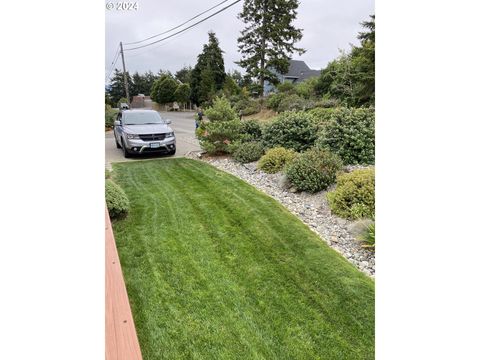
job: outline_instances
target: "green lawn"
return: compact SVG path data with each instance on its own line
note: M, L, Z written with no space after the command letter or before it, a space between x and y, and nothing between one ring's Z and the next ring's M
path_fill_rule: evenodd
M299 220L274 200L239 179L198 161L183 159L166 159L115 164L113 178L124 188L132 204L128 218L114 223L114 231L144 359L364 359L374 359L374 283L326 245Z

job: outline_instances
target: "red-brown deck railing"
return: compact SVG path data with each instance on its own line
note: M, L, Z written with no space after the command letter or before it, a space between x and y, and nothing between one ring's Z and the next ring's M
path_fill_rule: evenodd
M125 285L114 237L107 209L105 212L105 301L105 323L106 335L105 340L106 344L106 360L141 360L142 357Z

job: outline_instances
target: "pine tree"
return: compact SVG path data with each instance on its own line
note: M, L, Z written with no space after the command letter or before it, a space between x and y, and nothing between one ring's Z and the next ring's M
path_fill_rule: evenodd
M204 45L202 53L198 55L197 62L191 74L191 79L192 101L197 104L211 100L215 92L223 88L226 76L223 57L223 51L220 49L218 40L213 32L208 32L209 39L208 43Z
M272 70L285 74L288 70L290 56L295 52L303 54L306 50L295 47L295 43L302 39L302 30L295 28L292 24L296 17L299 0L245 0L243 10L239 16L247 25L238 39L238 46L243 58L238 63L251 76L259 79L260 93L262 97L265 79L273 83L278 83L277 77Z
M109 88L108 93L112 100L116 104L122 98L126 97L125 89L124 84L123 72L115 68L115 72L113 77ZM127 73L127 78L129 89L133 89L133 82L128 72Z

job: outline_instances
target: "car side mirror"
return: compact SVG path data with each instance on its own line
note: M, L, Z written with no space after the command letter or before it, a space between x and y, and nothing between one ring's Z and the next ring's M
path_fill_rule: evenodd
M121 121L119 120L115 120L114 123L115 126L120 126L121 125Z
M166 122L166 124L170 124L173 122L171 120L167 119Z

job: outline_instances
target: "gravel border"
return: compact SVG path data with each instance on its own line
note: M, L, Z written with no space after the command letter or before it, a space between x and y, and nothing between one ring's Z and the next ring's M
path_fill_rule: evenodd
M351 221L340 218L332 214L328 205L326 198L327 191L311 194L303 192L295 193L289 189L285 176L281 174L268 174L256 169L256 162L244 165L234 162L231 158L223 157L200 157L200 153L189 153L188 157L207 162L217 168L240 178L278 201L307 225L314 232L332 248L336 250L361 271L373 278L375 277L375 254L374 250L364 248L354 237L366 222L359 221ZM348 172L361 167L356 166L345 168Z

